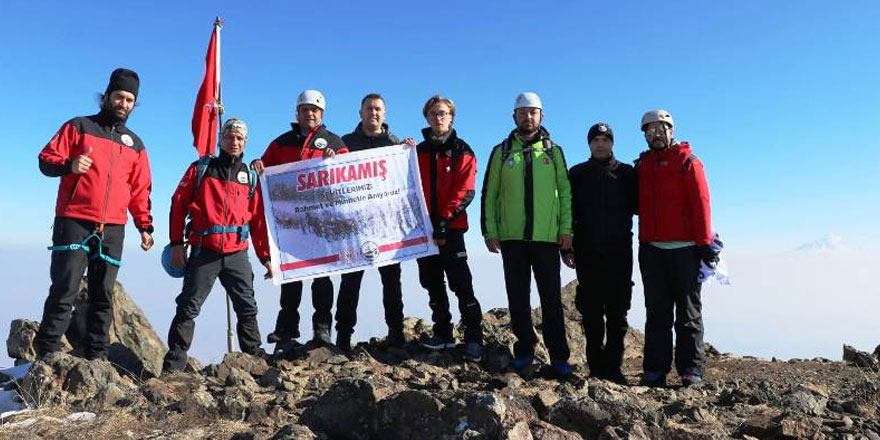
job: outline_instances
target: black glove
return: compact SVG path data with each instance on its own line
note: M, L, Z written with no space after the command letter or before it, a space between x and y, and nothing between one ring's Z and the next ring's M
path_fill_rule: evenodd
M433 238L436 240L441 239L447 239L447 226L449 222L447 219L442 219L437 222L434 226Z
M700 260L712 269L716 268L718 262L720 261L718 253L709 245L701 245L697 247L697 254Z

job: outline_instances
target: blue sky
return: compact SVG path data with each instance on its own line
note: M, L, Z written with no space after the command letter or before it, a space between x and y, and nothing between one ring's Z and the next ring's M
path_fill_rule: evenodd
M189 124L214 15L225 19L222 44L224 101L228 115L244 118L251 128L247 157L258 157L273 138L288 128L296 95L304 88L320 88L329 100L325 121L331 130L343 135L355 126L360 98L369 91L382 93L388 102L388 121L397 135L417 137L425 122L420 113L423 102L435 92L450 96L458 105L455 127L477 152L481 176L491 148L512 128L511 109L516 93L532 89L544 98L546 125L572 165L586 159L585 131L594 122L605 121L614 128L617 158L631 162L645 146L637 125L643 111L663 106L677 119L676 137L689 141L707 168L713 200L714 224L733 251L767 253L784 251L832 232L873 252L877 249L876 219L880 216L880 145L875 134L880 116L880 37L875 33L880 4L871 1L835 2L547 2L290 2L29 2L3 2L0 12L6 19L0 31L0 118L6 128L0 137L7 183L0 194L0 252L40 251L49 242L57 180L39 174L36 155L66 119L96 111L95 94L104 90L110 70L122 66L137 70L142 80L138 106L128 125L146 141L154 173L153 202L159 248L167 242L167 213L171 193L187 164L195 158ZM33 302L43 301L48 268L5 266L2 275L34 278ZM160 276L158 266L131 266L122 270ZM468 241L477 252L481 241L473 228ZM130 240L126 255L138 252Z

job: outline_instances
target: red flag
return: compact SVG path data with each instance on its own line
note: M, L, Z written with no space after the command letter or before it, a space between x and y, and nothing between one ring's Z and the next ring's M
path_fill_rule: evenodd
M220 55L219 32L221 25L218 19L214 26L205 60L205 74L196 99L192 121L193 144L200 157L207 154L214 154L217 142L219 106L220 102L220 74L219 63Z

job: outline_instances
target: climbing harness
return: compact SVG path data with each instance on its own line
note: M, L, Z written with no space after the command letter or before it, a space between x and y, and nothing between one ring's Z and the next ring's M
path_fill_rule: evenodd
M99 258L112 265L121 268L122 262L103 253L103 242L104 224L98 224L96 227L94 232L86 237L82 242L48 247L47 249L51 251L70 251L83 250L93 260ZM93 247L88 244L93 238L97 241L96 252L92 252Z

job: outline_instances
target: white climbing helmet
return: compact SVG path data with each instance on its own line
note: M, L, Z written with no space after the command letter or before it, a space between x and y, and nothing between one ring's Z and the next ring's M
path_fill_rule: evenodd
M316 106L323 110L325 109L325 105L326 101L322 93L316 90L304 90L298 97L296 103L296 108L304 104L308 104Z
M518 95L516 99L515 104L514 110L521 108L534 108L543 109L541 99L536 93L532 92L523 92Z
M668 124L670 128L674 128L674 124L673 119L670 113L665 110L661 109L657 109L646 112L642 117L640 127L643 132L645 127L645 126L650 123L658 121Z

